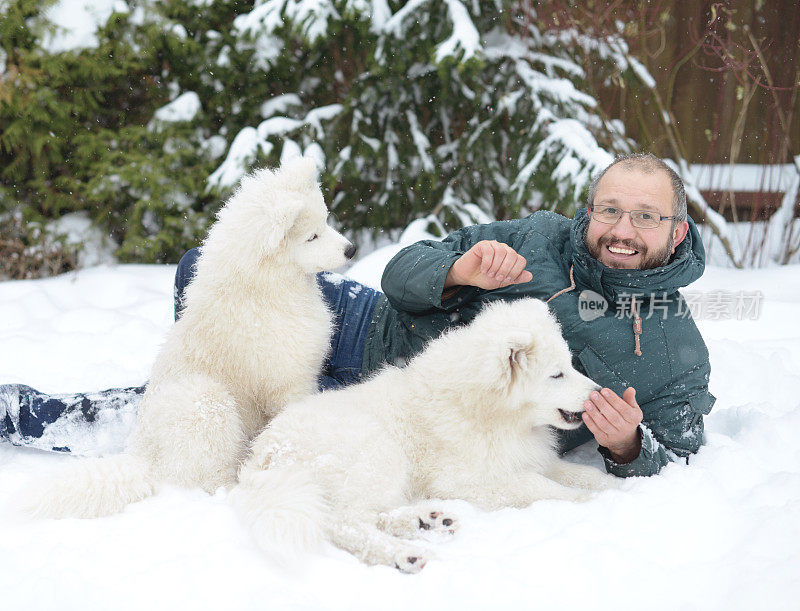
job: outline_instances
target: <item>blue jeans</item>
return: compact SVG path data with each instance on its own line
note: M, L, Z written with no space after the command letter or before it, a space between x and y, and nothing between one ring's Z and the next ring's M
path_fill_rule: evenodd
M73 431L89 428L95 423L96 415L106 410L129 410L135 408L146 386L109 390L93 393L46 395L24 384L0 385L0 439L6 438L15 444L57 451L71 451L69 438ZM337 274L323 273L316 277L324 298L334 314L334 328L331 340L331 347L318 380L319 390L335 388L355 383L360 379L365 340L380 292ZM177 267L174 288L175 320L183 310L182 296L186 286L193 276L199 249L195 248L185 253Z

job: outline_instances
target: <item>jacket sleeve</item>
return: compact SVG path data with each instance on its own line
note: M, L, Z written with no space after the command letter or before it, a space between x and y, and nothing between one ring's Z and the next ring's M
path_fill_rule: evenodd
M707 383L710 369L709 364L705 362L675 380L654 398L641 405L644 417L639 429L641 448L639 456L629 463L619 464L614 461L606 448L601 447L600 452L604 458L607 471L619 477L648 476L656 474L669 462L684 459L688 462L689 456L697 452L703 442L703 416L709 413L716 399L708 390ZM683 392L676 393L676 386L681 387Z
M450 310L472 300L481 290L474 287L464 287L443 302L441 298L447 274L455 261L477 242L484 240L494 240L505 243L515 249L515 242L524 220L504 221L466 227L452 233L440 242L429 240L421 241L404 248L390 260L383 273L381 286L389 302L395 309L416 314L428 313L434 310Z

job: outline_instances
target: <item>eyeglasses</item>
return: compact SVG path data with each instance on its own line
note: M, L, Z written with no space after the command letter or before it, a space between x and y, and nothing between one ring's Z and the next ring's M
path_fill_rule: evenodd
M678 218L677 216L663 216L654 212L643 210L633 210L629 212L616 207L590 204L591 217L600 222L605 224L614 225L619 221L623 214L629 214L631 223L634 227L641 228L656 228L664 220L674 220Z

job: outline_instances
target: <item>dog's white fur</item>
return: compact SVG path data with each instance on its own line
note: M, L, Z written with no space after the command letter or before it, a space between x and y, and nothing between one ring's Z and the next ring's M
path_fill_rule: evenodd
M34 485L23 495L22 508L35 515L50 517L93 517L119 512L129 503L150 496L161 482L212 491L235 483L237 470L245 456L248 443L285 404L316 391L316 380L329 347L332 317L316 283L315 273L343 265L354 249L350 243L326 223L328 216L312 159L296 158L275 171L260 170L243 178L237 191L221 209L202 246L194 277L184 292L184 312L169 333L153 367L151 378L138 408L136 425L124 455L84 460L66 472Z
M584 401L598 385L572 368L570 352L557 323L540 300L527 299L487 306L468 327L455 329L434 340L403 369L389 367L362 384L305 398L286 407L253 442L252 456L243 466L230 497L261 547L281 561L325 538L370 564L387 564L412 573L424 567L428 552L404 539L413 538L420 528L453 532L457 521L430 499L463 499L489 509L526 506L539 499L584 500L589 490L609 487L615 480L598 469L561 460L555 452L553 427L567 429L578 428Z

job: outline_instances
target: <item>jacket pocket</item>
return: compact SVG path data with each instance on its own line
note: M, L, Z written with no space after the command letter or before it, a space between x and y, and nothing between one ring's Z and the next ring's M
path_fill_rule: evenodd
M578 360L583 367L586 375L601 386L609 388L621 396L628 384L617 375L588 344L577 356Z
M691 412L690 428L693 430L698 430L702 432L703 428L703 417L709 414L713 406L716 401L716 397L707 391L701 391L701 392L690 396L688 399L688 405Z
M696 415L708 415L716 401L716 397L707 391L703 391L694 395L690 396L688 400L690 408Z

